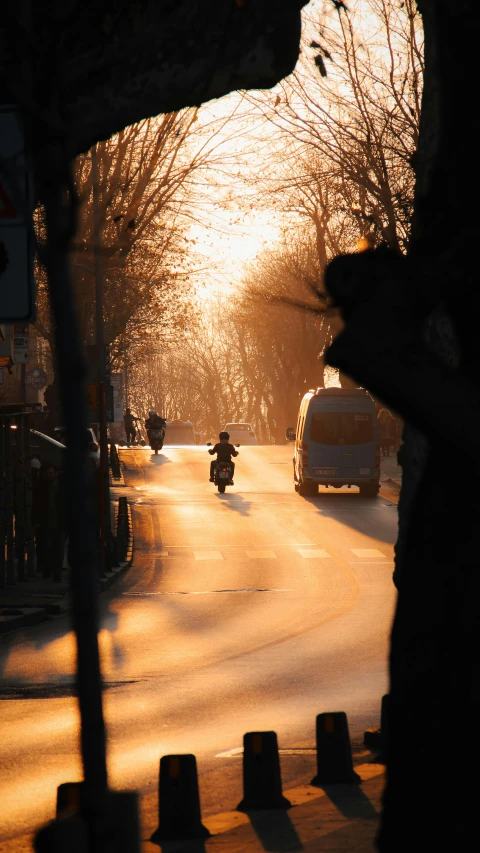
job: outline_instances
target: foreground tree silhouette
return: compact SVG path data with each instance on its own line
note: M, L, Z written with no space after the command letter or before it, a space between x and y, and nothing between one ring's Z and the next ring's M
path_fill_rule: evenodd
M407 419L402 462L404 475L399 507L400 530L396 551L395 579L398 589L398 602L392 634L390 664L391 683L388 710L387 783L378 847L382 851L468 850L477 828L475 775L480 756L476 727L480 709L479 614L480 572L478 548L477 438L480 397L477 344L479 290L476 281L476 257L480 228L478 212L472 201L478 197L480 170L470 147L478 136L480 119L475 104L479 82L475 38L480 22L480 8L474 2L449 3L444 0L418 0L425 31L425 78L418 151L415 159L416 181L413 233L407 259L383 249L335 259L326 270L326 286L342 309L346 327L330 349L326 360L350 374ZM447 739L461 725L462 738Z

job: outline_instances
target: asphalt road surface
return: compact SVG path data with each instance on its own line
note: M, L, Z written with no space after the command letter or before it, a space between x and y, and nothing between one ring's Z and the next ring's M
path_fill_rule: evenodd
M245 731L276 730L281 748L284 786L309 782L314 770L315 716L322 711L346 711L353 743L361 744L365 728L378 724L381 697L387 690L388 636L396 597L392 577L397 515L396 504L383 494L372 500L361 498L356 489L322 490L317 498L303 498L293 491L290 447L241 447L234 485L222 496L208 480L209 457L204 447L166 447L157 457L147 448L124 449L126 493L133 504L135 539L134 565L101 600L101 648L104 677L110 783L115 788L138 789L142 795L143 838L147 839L156 826L158 763L163 754L192 751L197 757L204 814L234 809L241 797L241 744ZM75 649L67 618L63 617L5 637L0 648L0 685L4 698L0 700L0 851L30 851L33 828L53 817L57 784L82 777L78 751L78 714L72 688Z

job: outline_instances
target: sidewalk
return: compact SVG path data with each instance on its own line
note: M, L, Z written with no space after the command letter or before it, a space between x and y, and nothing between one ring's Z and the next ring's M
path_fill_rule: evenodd
M204 841L166 841L161 844L162 853L242 853L265 853L284 853L303 850L307 853L318 853L322 851L335 851L339 853L374 853L376 849L374 843L379 824L385 769L382 764L364 763L355 765L356 772L361 776L362 785L330 785L320 789L309 785L283 791L292 804L288 810L262 811L246 813L234 811L204 817L202 821L212 836ZM142 853L158 853L160 847L143 837Z
M397 463L397 453L393 453L389 456L381 457L380 468L380 480L393 488L395 487L400 489L402 482L402 468Z
M69 576L69 569L65 568L62 572L62 578L60 582L55 582L50 578L43 578L39 573L22 581L16 581L15 585L0 589L0 635L7 632L32 625L51 617L60 616L66 613L70 607ZM104 573L99 579L99 592L103 591L112 585L120 574L131 565L133 555L131 541L126 559L110 571ZM122 488L117 488L119 481L114 481L111 487L112 529L115 530L115 509L119 497L123 492Z

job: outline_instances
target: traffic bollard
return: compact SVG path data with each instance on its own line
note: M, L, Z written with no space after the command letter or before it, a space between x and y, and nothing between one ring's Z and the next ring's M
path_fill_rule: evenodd
M56 814L57 818L68 815L76 814L80 812L81 806L81 795L83 782L66 782L61 784L57 787L56 810Z
M88 833L86 824L79 816L75 815L64 819L56 819L40 829L36 834L34 840L34 850L38 853L74 853L88 853L89 849L88 840Z
M319 786L344 783L348 784L361 782L360 778L353 768L352 757L347 718L344 712L320 713L316 719L317 774L311 782L312 785Z
M133 791L111 792L111 809L110 818L114 853L140 853L141 847L141 833L138 802L138 793Z
M195 756L190 754L180 754L163 756L160 761L159 782L159 824L157 829L151 837L151 841L187 839L204 839L210 836L208 829L202 824L196 761Z
M375 759L376 763L381 763L386 764L387 742L387 733L388 729L387 714L388 693L382 697L381 703L380 726L368 729L364 733L364 744L373 751L378 751Z
M245 812L264 809L287 809L292 805L283 795L277 737L276 733L272 731L266 732L252 732L244 734L243 767L243 786L244 796L242 800L237 806L237 810Z
M108 815L105 821L104 833L112 840L113 850L117 853L140 853L140 826L138 804L138 796L136 792L121 792L111 791L110 796ZM82 796L83 782L66 782L58 786L56 808L57 822L64 821L73 816L80 816L82 805Z

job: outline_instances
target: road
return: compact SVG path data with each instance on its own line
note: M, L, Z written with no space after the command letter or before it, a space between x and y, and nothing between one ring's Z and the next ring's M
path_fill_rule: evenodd
M365 729L378 723L381 696L387 691L387 647L395 597L392 576L397 520L396 505L382 494L373 500L360 498L355 489L323 490L317 498L304 498L294 493L291 475L291 447L241 447L234 486L221 496L208 481L209 458L203 447L167 448L156 458L148 448L122 450L127 494L133 506L135 537L134 565L102 599L100 641L104 676L110 782L113 787L141 790L144 839L156 826L158 763L162 754L193 751L197 757L204 814L233 809L241 797L241 761L238 754L245 731L274 729L286 754L281 763L285 785L306 783L313 776L315 715L323 711L346 710L353 742L360 743ZM53 816L57 784L82 777L78 753L78 716L72 690L74 643L66 617L5 637L0 648L0 688L33 687L28 698L0 700L0 851L30 851L33 828Z

